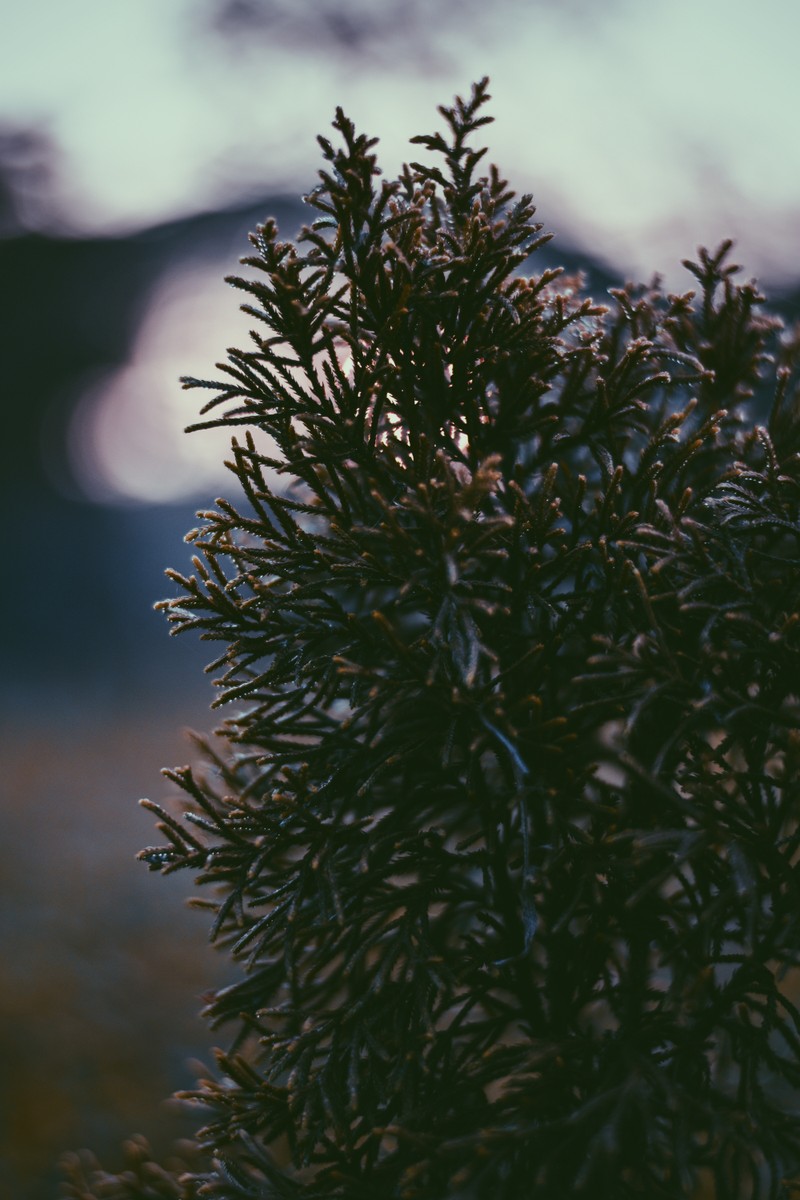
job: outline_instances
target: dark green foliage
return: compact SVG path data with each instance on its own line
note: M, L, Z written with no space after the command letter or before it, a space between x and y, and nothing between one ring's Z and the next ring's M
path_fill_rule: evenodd
M726 245L690 264L698 292L665 296L658 287L613 289L604 308L582 294L580 280L535 270L542 235L529 196L516 201L494 168L480 177L469 136L484 122L485 81L443 113L448 132L416 139L441 165L410 164L395 183L379 183L372 145L338 112L336 146L320 138L327 167L309 201L319 216L293 246L269 222L253 237L252 277L234 280L257 327L250 350L230 350L221 382L185 381L214 391L202 423L243 426L230 463L243 495L201 515L194 576L172 574L181 594L164 605L174 626L217 642L223 748L203 780L187 769L170 773L187 797L182 817L159 813L165 844L142 854L153 868L194 870L215 914L212 937L241 965L237 982L209 999L207 1017L231 1039L214 1078L201 1087L209 1168L181 1196L363 1200L519 1200L523 1197L779 1197L799 1167L800 996L800 782L800 441L795 342L783 335L752 284L737 285ZM249 429L270 435L276 450L266 454ZM766 429L751 423L773 405Z

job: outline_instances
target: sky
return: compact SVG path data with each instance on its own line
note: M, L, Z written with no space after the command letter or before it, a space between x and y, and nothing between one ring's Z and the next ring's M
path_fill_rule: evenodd
M545 226L630 278L662 273L669 286L690 286L678 263L698 247L732 236L747 272L778 288L800 279L800 70L800 5L793 0L496 0L490 5L470 0L180 0L0 0L0 125L36 130L55 147L50 185L30 206L28 222L75 233L117 233L268 193L301 193L313 186L320 160L315 135L326 130L338 103L365 131L381 136L380 158L388 175L415 153L407 139L439 126L436 107L486 73L491 77L491 154L517 191L532 191ZM161 369L145 326L136 354L148 356L151 375Z

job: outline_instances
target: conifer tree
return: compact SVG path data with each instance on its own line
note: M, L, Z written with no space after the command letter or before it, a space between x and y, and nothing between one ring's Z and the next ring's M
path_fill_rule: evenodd
M319 185L307 198L317 216L294 243L282 241L272 220L256 231L247 277L231 279L255 324L249 348L230 351L217 380L185 379L186 387L211 390L199 427L230 426L237 497L200 514L193 574L170 573L179 594L162 605L174 627L220 645L215 663L223 751L206 744L206 769L169 771L185 803L157 811L163 842L140 856L155 870L194 872L213 917L211 936L237 963L237 980L211 997L205 1014L227 1046L192 1098L204 1104L197 1141L205 1165L185 1172L158 1168L136 1141L128 1171L113 1177L74 1159L69 1194L75 1198L212 1197L216 1200L512 1200L566 1197L789 1197L800 1165L799 1061L800 831L800 427L797 337L782 330L753 283L737 284L728 243L685 264L696 283L685 295L628 285L594 303L579 279L536 267L545 240L529 195L517 199L471 138L486 122L487 81L442 112L446 131L413 139L429 156L382 182L370 140L338 110Z

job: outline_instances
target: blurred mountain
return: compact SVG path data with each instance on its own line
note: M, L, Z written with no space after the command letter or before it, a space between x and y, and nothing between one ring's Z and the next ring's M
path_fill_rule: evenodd
M220 255L229 244L231 266L247 247L246 235L268 212L293 229L301 216L301 205L278 198L230 211L197 216L121 238L69 239L24 232L0 241L0 272L5 300L0 336L5 433L0 448L0 497L12 519L3 523L0 546L7 568L0 608L3 630L3 673L0 691L17 709L25 695L38 692L45 678L95 690L98 700L108 700L108 690L130 694L146 686L160 688L197 657L197 646L177 643L166 667L164 620L152 612L152 603L165 592L164 568L181 557L181 537L193 522L194 509L211 497L163 508L94 505L82 497L70 464L68 442L71 418L85 390L127 361L154 287L182 264Z

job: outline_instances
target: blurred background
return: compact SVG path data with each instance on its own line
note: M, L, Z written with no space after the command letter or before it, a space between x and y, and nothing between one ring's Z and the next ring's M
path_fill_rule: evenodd
M194 1081L193 1061L207 1058L211 1041L198 1017L203 994L227 969L206 947L206 920L185 907L191 880L150 878L134 854L156 836L138 797L164 798L160 769L192 757L183 728L212 729L205 648L182 638L171 642L152 603L170 591L162 570L189 563L182 537L200 508L225 491L224 436L182 433L198 403L176 383L180 373L207 374L226 349L247 337L235 294L224 284L256 223L273 214L290 237L304 220L300 196L316 183L317 142L340 103L360 128L381 137L381 160L389 176L418 152L407 139L441 124L435 108L485 74L492 78L490 153L518 191L533 191L545 227L558 233L549 258L585 267L595 295L617 280L663 274L671 289L691 286L679 259L731 235L748 275L757 275L783 313L796 314L800 289L800 76L796 67L800 8L793 0L604 0L162 0L0 0L0 388L2 392L0 741L2 793L0 840L0 1200L45 1200L58 1194L58 1155L88 1144L113 1168L124 1136L142 1131L163 1151L192 1125L163 1098Z

